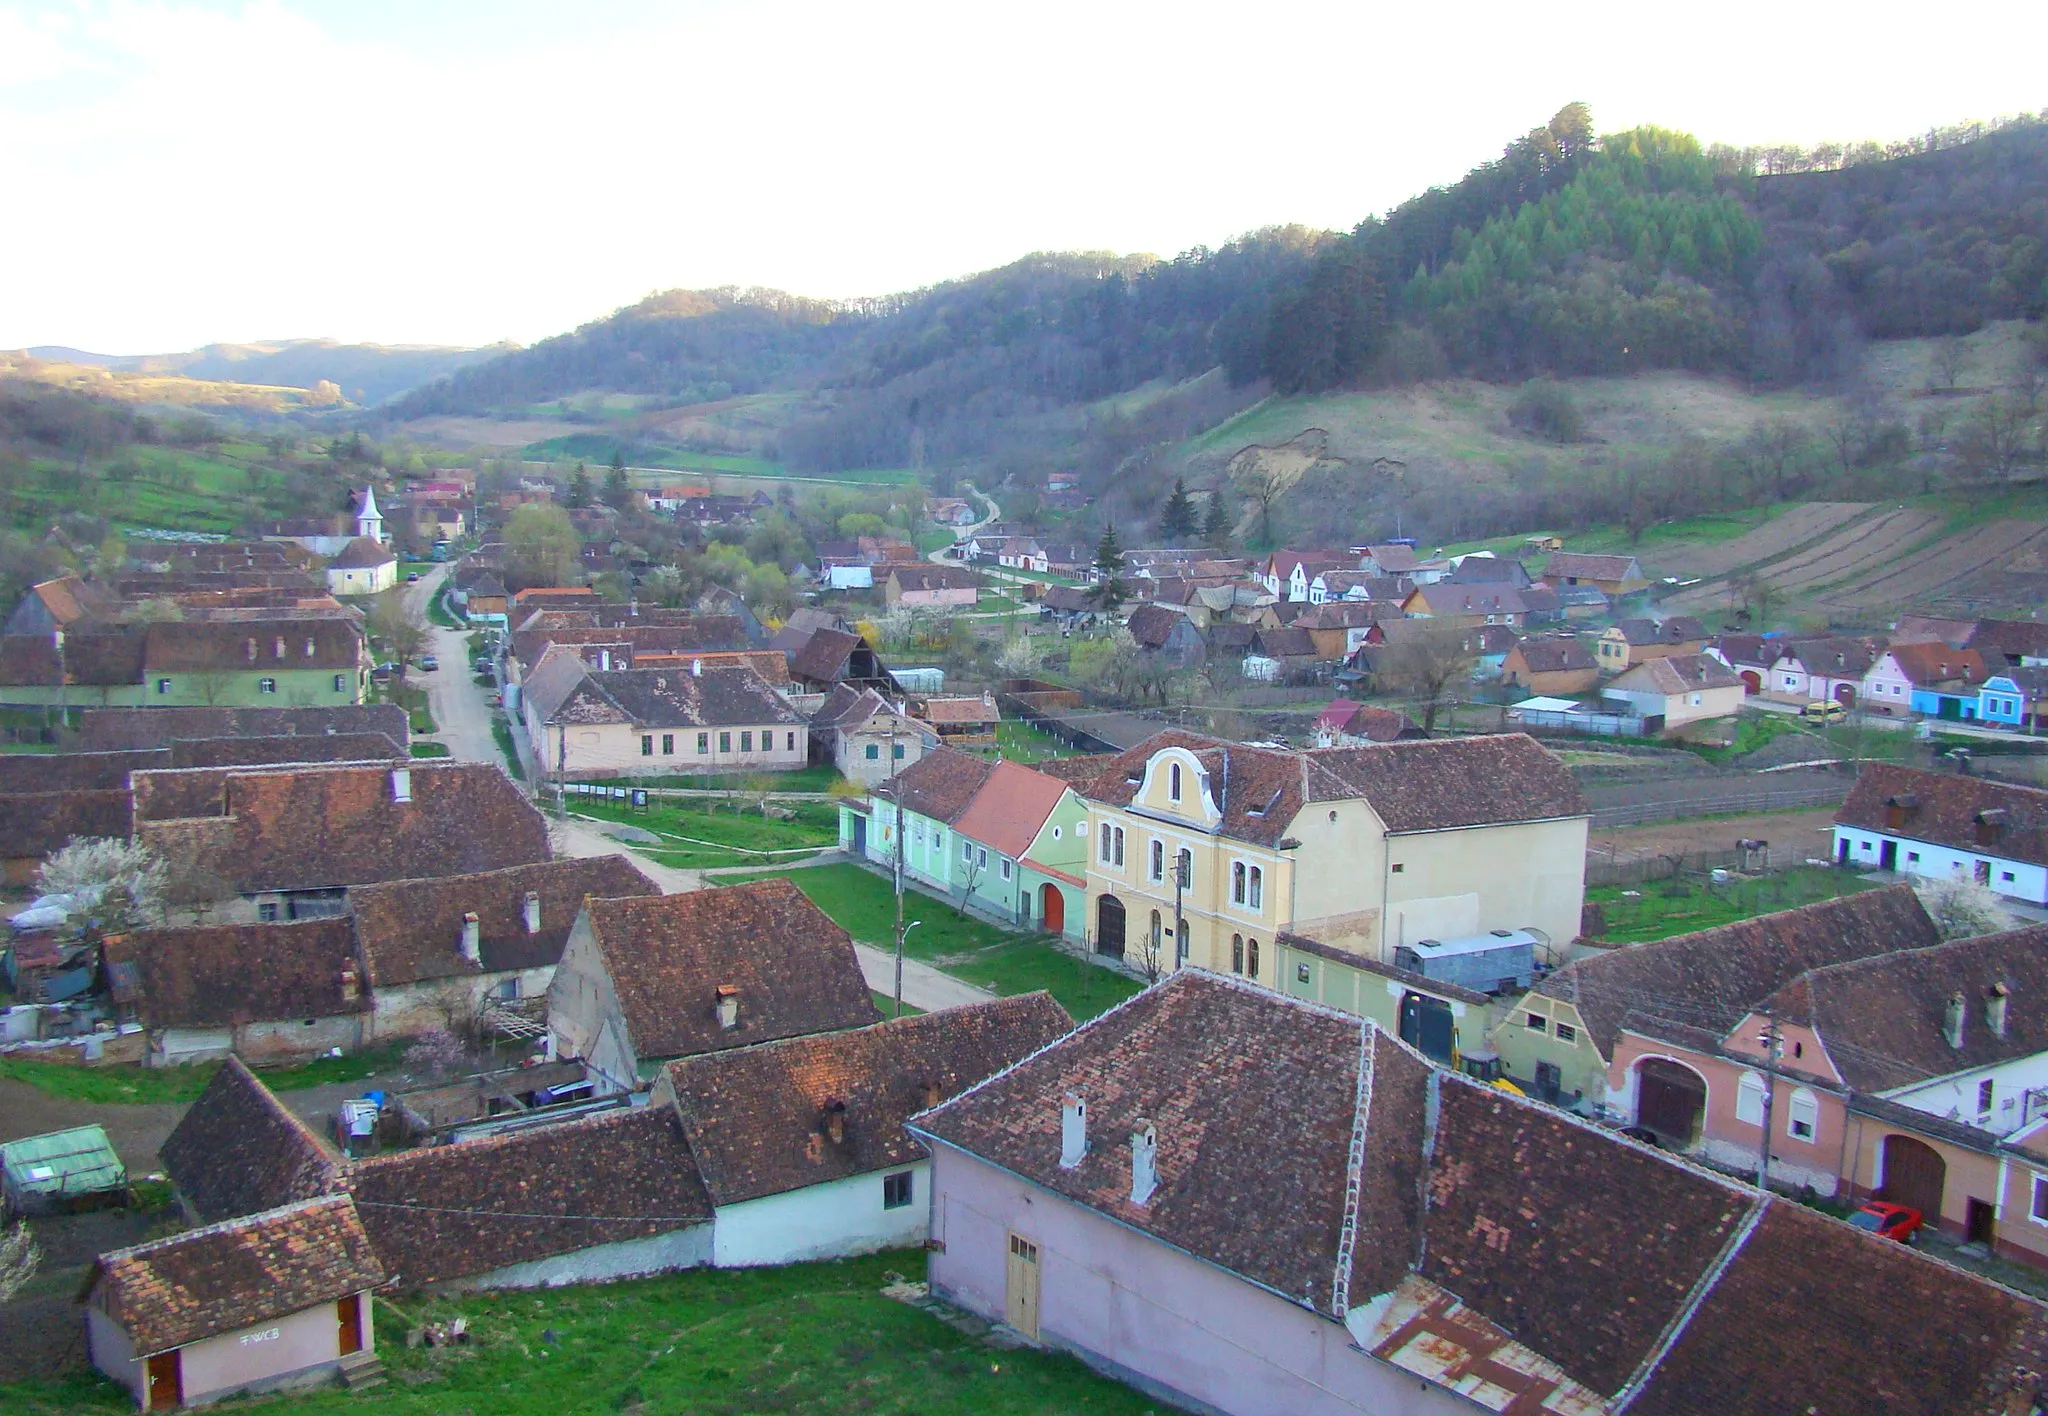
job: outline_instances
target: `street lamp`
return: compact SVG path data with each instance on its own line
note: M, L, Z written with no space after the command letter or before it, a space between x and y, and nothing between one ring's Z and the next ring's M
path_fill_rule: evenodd
M912 920L898 929L896 940L894 994L894 1017L901 1018L903 1010L903 991L904 945L909 932L921 924L922 920Z

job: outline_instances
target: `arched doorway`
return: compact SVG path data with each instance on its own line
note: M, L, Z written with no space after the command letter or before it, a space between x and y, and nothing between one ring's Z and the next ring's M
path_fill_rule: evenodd
M1891 1134L1884 1138L1881 1151L1881 1185L1877 1193L1879 1198L1920 1210L1931 1226L1941 1215L1946 1166L1941 1154L1926 1143L1905 1135Z
M1644 1058L1638 1066L1637 1113L1636 1124L1673 1143L1678 1148L1688 1148L1697 1140L1705 1107L1706 1085L1703 1076L1689 1068L1665 1058Z
M1409 991L1402 999L1399 1017L1399 1038L1432 1058L1449 1065L1455 1048L1455 1025L1449 1002L1432 996Z
M1857 686L1850 683L1841 683L1836 685L1833 696L1835 701L1846 708L1854 708L1857 694Z
M1125 953L1126 931L1126 912L1123 903L1113 895L1105 894L1098 898L1098 914L1095 949L1099 953L1121 959Z
M1762 691L1761 675L1756 670L1743 670L1740 675L1744 686L1745 695L1752 695Z
M1055 884L1046 883L1041 886L1040 914L1044 932L1056 934L1064 932L1064 895Z

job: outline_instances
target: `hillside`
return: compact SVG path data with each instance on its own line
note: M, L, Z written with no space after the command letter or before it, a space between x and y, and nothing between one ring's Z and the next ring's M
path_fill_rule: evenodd
M324 381L335 385L343 399L358 406L375 406L421 385L439 380L465 367L508 353L514 346L496 345L478 349L426 346L350 345L327 339L300 339L248 344L214 344L184 353L114 357L57 346L34 347L21 352L48 364L93 368L115 373L181 378L200 382L311 390ZM167 398L174 403L199 400Z

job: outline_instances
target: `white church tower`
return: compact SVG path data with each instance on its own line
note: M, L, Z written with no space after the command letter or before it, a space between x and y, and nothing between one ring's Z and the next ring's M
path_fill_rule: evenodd
M375 502L373 489L366 485L357 519L357 537L372 539L380 543L384 541L383 520Z

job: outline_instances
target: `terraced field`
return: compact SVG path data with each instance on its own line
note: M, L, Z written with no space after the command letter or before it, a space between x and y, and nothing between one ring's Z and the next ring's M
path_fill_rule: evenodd
M1841 580L1890 569L1904 553L1933 534L1944 524L1944 518L1936 512L1900 509L1868 521L1852 521L1817 543L1754 569L1784 597L1819 598L1811 593ZM1671 609L1697 612L1724 603L1728 591L1724 584L1701 585L1666 602Z
M1675 545L1661 555L1645 556L1646 568L1656 575L1711 578L1787 555L1863 517L1874 509L1874 504L1849 502L1815 502L1796 505L1763 525L1730 540L1714 544Z
M1898 560L1871 573L1833 586L1817 598L1827 607L1883 605L1933 607L1958 588L1976 581L1986 570L2006 567L2015 556L2033 561L2048 544L2048 525L2020 520L1998 520L1942 540L1921 553Z

